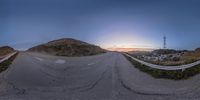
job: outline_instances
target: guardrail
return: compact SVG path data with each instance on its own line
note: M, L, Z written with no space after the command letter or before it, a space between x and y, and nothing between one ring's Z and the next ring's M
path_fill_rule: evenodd
M12 53L0 60L0 63L4 62L4 61L9 59L9 58L13 56L18 52L13 52L15 53Z
M197 61L193 63L184 65L176 66L165 66L157 65L145 62L134 57L126 53L124 53L125 55L140 63L149 67L157 69L166 70L180 70L184 71L186 69L200 64L200 61Z

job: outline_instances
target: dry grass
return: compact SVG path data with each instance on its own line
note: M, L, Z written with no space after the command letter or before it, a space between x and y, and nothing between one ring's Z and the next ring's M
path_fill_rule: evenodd
M153 64L154 64L166 66L176 66L180 65L189 64L194 62L200 60L200 51L194 51L190 52L187 52L183 54L180 56L180 60L176 61L145 61ZM141 52L137 53L134 54L138 55L147 55L149 54L144 52Z
M140 63L125 55L124 55L127 59L128 60L134 65L134 67L139 69L139 70L148 74L155 78L171 79L174 80L184 80L194 76L200 73L200 65L197 65L190 68L183 70L185 71L179 70L163 70L152 68L148 66L144 65Z
M200 52L189 52L184 54L183 53L182 59L185 60L199 60L200 58Z
M12 65L13 60L17 57L18 53L17 53L11 57L7 60L3 61L5 62L0 63L0 72L4 71L8 68L11 63Z
M2 47L0 47L0 56L4 56L10 53L14 52L14 49L10 47L6 46Z
M164 61L166 62L161 62L160 65L169 66L173 66L185 64L185 62L183 61Z
M104 53L107 51L103 49L98 46L97 46L83 42L78 40L70 39L58 39L60 40L56 40L46 43L47 44L42 44L31 48L27 51L36 52L43 52L47 54L58 56L76 57L83 56L89 56L98 54L103 53Z
M10 53L12 53L12 51L6 50L4 51L0 51L0 56L4 56Z
M169 61L159 62L159 65L172 66L180 65L192 63L196 61L200 60L200 52L189 52L184 54L180 57L180 61ZM154 63L156 63L155 61Z

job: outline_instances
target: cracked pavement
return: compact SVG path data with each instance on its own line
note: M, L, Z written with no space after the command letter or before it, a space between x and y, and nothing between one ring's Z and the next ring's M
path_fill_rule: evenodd
M200 91L199 87L199 83L200 75L195 76L190 79L181 81L176 81L160 79L155 79L145 73L141 72L132 65L126 59L122 54L114 52L110 52L103 54L94 56L82 57L58 57L35 53L25 52L21 52L10 67L7 70L0 74L0 100L198 100Z

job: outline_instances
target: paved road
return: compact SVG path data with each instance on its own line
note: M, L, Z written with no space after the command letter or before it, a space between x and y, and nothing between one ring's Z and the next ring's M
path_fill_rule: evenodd
M152 68L164 70L184 70L188 68L191 68L192 67L200 64L200 60L192 63L190 64L175 66L164 66L152 64L138 59L126 53L123 53L126 55L139 62L143 64Z
M198 75L188 80L176 81L160 79L155 79L148 75L134 68L125 58L122 54L113 52L106 53L101 55L86 57L74 57L70 58L66 57L58 57L39 54L33 53L28 53L24 52L20 53L8 70L0 74L0 100L197 100L200 98L199 94L200 76Z

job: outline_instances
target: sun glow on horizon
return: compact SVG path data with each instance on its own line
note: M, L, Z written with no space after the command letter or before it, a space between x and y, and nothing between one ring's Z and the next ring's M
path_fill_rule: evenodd
M156 46L147 39L146 38L141 36L137 34L134 34L130 32L115 32L114 34L110 34L105 36L100 37L99 40L101 40L101 43L99 43L101 47L106 48L145 48L143 49L148 48L156 48Z
M148 48L105 48L106 50L113 51L125 52L134 51L152 51L156 49Z

